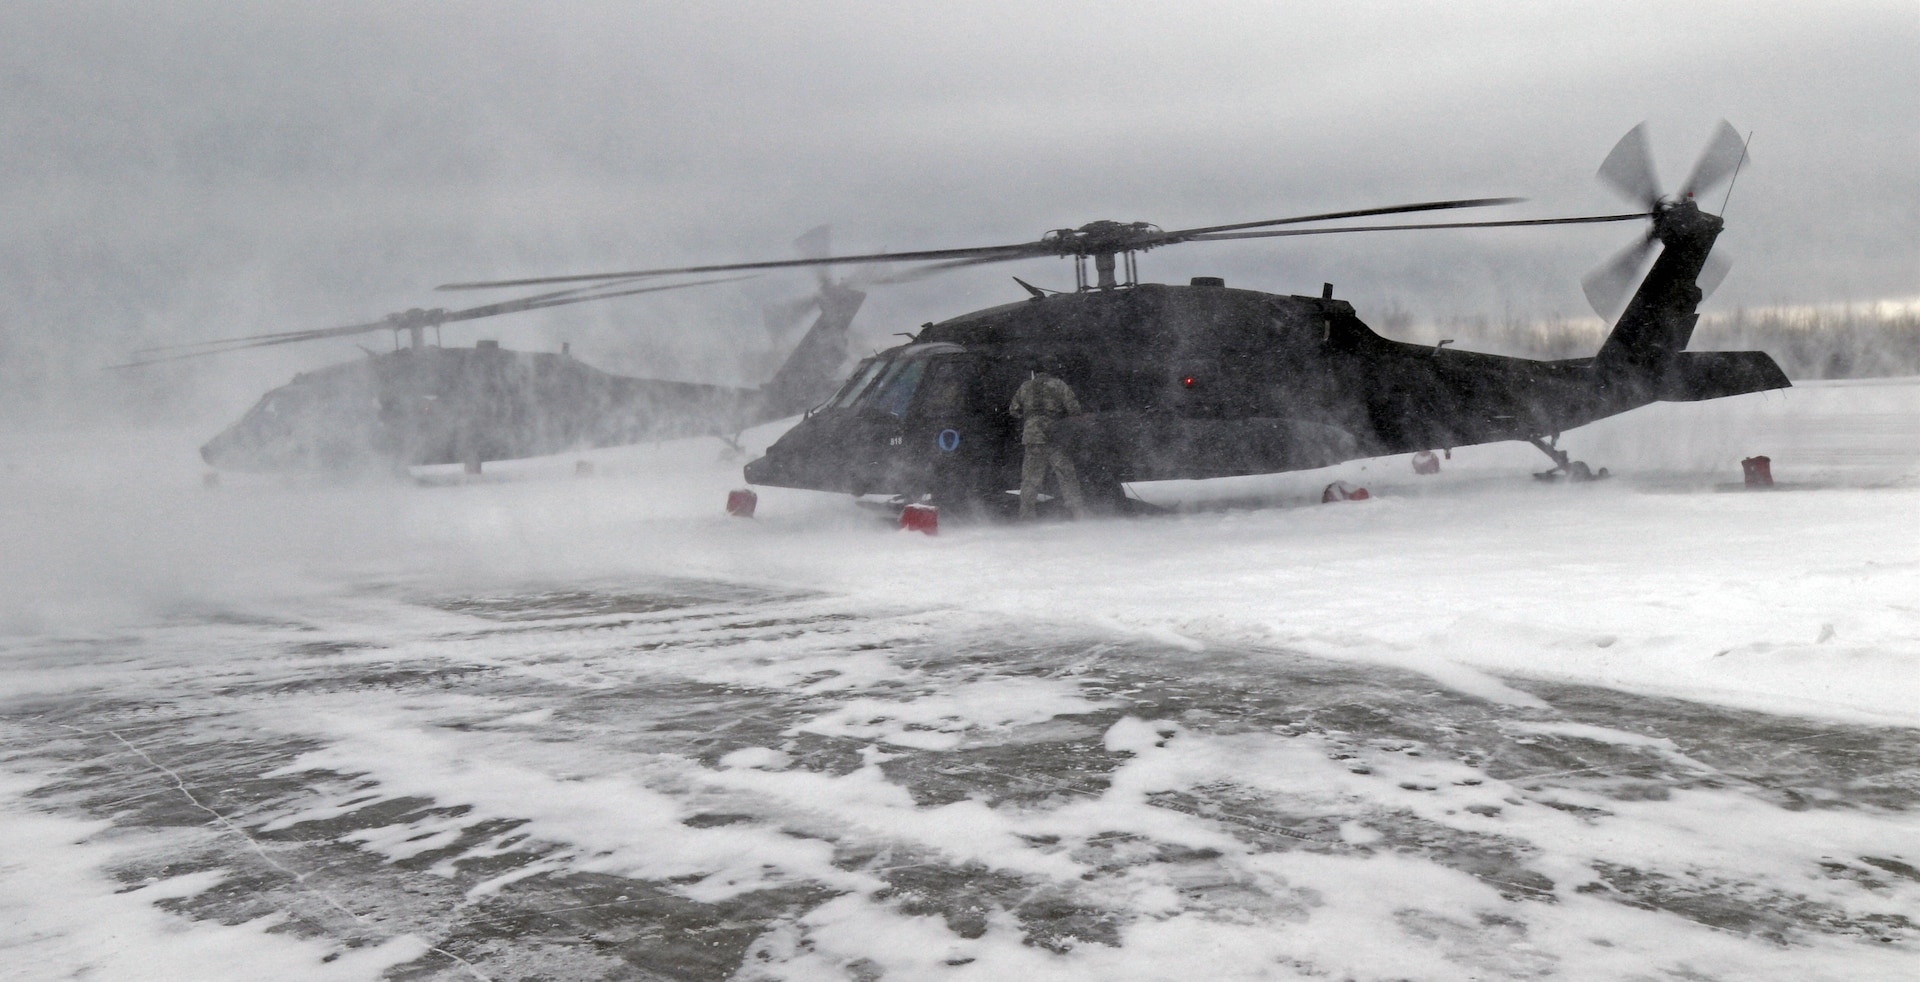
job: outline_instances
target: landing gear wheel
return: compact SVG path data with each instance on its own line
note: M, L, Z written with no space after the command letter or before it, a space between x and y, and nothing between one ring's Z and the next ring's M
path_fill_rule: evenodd
M1547 481L1556 480L1563 476L1574 484L1607 478L1611 475L1605 466L1594 471L1586 462L1571 460L1566 452L1557 449L1555 445L1559 434L1555 434L1551 440L1542 440L1539 436L1528 437L1530 442L1553 460L1557 466L1547 471L1535 473L1536 479Z

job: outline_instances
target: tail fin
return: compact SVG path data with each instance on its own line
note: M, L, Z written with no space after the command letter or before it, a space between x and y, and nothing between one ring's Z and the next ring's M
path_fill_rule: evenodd
M839 283L822 282L818 300L821 312L787 360L760 392L759 416L767 420L778 419L806 411L830 395L841 380L841 373L847 357L847 336L854 317L867 297L864 292Z
M1697 309L1703 295L1697 281L1723 225L1720 217L1702 212L1690 199L1658 206L1650 235L1662 244L1661 252L1595 357L1594 367L1604 386L1646 387L1667 374L1677 354L1685 350L1698 320Z
M1662 244L1661 252L1594 359L1594 370L1601 387L1623 406L1655 401L1694 401L1787 387L1792 383L1765 352L1686 352L1698 319L1698 307L1703 295L1697 281L1723 225L1720 217L1703 212L1689 199L1657 205L1651 236Z

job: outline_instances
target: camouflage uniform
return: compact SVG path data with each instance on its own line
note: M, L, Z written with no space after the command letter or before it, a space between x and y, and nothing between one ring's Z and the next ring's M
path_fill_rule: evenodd
M1020 519L1034 518L1037 495L1049 471L1055 475L1067 506L1076 519L1083 516L1085 508L1075 467L1065 451L1052 441L1052 424L1062 416L1077 415L1082 411L1077 397L1065 382L1041 369L1022 384L1008 408L1011 415L1024 420L1022 439L1024 450L1020 496Z

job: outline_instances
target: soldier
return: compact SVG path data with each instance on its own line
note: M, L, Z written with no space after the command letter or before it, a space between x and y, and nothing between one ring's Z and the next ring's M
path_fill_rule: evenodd
M1053 439L1053 423L1064 416L1076 415L1083 411L1071 387L1057 377L1059 359L1048 354L1040 359L1037 370L1019 387L1008 409L1015 418L1023 419L1022 440L1024 450L1019 515L1023 521L1034 518L1037 495L1049 472L1054 474L1070 511L1076 519L1084 516L1085 508L1076 471L1066 452Z

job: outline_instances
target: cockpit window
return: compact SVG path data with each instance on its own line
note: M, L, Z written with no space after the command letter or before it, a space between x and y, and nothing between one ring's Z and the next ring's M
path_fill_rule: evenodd
M835 408L846 408L852 406L857 398L873 381L887 363L876 359L869 359L860 365L842 388L827 404Z
M879 356L862 363L839 391L824 406L839 409L877 410L896 416L904 416L921 388L929 388L928 397L945 406L963 404L966 397L967 376L957 363L946 357L937 357L960 349L950 344ZM928 386L922 386L923 377L930 380Z
M861 400L865 404L897 416L903 415L915 392L927 365L927 360L923 358L901 360L873 387L871 398Z
M920 387L922 391L920 412L933 417L947 417L965 412L968 401L969 365L956 359L940 359L932 362Z

